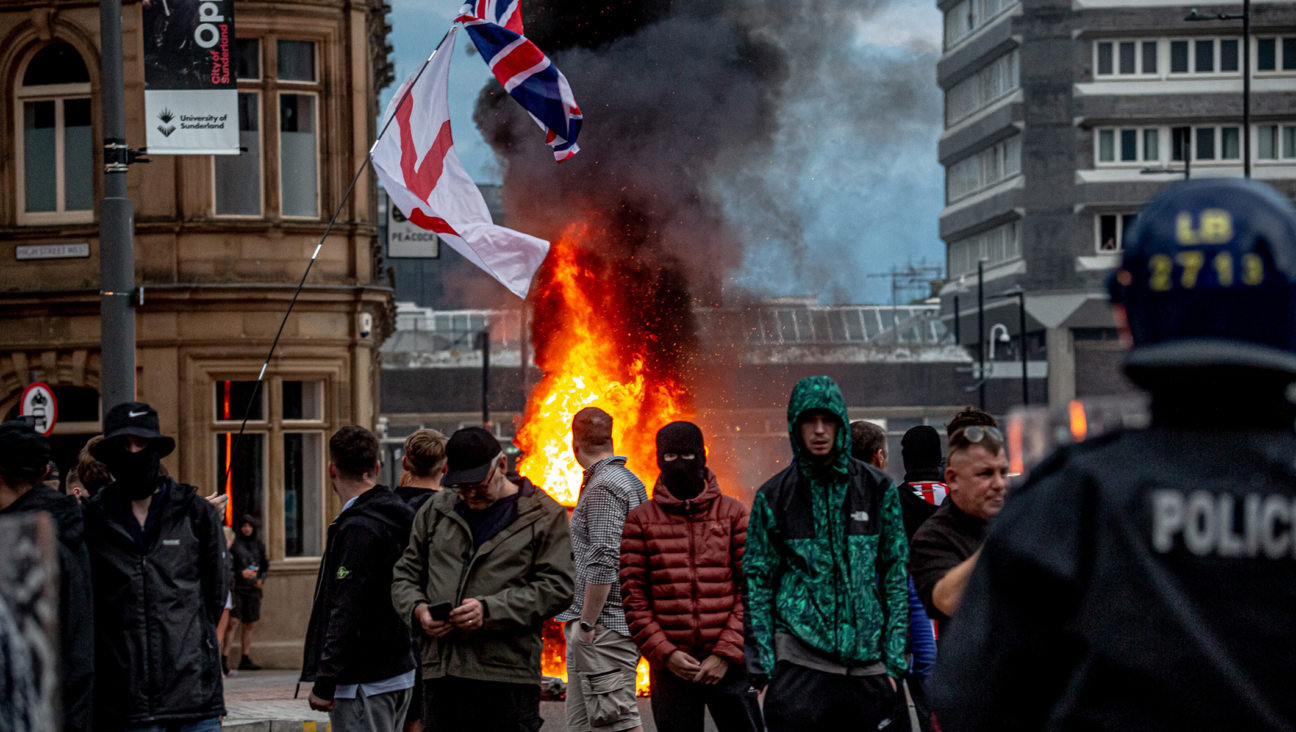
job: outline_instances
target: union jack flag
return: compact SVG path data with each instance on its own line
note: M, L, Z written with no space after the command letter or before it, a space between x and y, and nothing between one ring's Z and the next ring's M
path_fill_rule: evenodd
M566 79L539 48L523 35L521 0L468 0L461 8L457 20L462 23L488 66L508 93L525 108L532 117L546 132L546 143L554 149L555 160L562 163L580 150L576 142L583 117Z

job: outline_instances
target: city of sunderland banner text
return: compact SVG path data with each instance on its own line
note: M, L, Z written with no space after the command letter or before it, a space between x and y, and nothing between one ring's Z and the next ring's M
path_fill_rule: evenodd
M231 57L234 38L233 0L143 0L143 19L145 34L145 97L148 153L156 154L239 154L238 107L236 80Z

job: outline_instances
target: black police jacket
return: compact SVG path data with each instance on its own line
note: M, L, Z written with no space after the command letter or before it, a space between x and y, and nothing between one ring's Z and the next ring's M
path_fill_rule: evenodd
M1002 513L992 521L981 556L956 616L944 631L934 687L937 717L948 732L1032 730L1292 730L1296 724L1296 485L1296 436L1289 432L1155 427L1145 430L1122 432L1063 449L1035 470L1027 484L1010 495Z
M94 592L94 614L96 635L95 726L99 729L115 729L197 721L224 715L222 677L216 628L229 591L228 561L220 514L194 488L164 476L152 501L157 502L156 515L144 549L114 515L112 501L120 501L117 486L110 484L83 505Z
M411 671L416 667L409 628L393 609L391 594L394 566L407 545L414 516L413 510L389 489L380 484L362 494L330 524L305 643L301 682L314 682L313 693L324 699L332 699L337 685L376 682Z
M81 509L74 497L66 495L39 483L20 497L0 514L50 513L57 528L59 543L59 616L61 655L63 723L63 732L91 732L93 719L95 630L89 558L84 539L84 527Z

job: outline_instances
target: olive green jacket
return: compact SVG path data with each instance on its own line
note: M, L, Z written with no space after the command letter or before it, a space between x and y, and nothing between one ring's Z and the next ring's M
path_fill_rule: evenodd
M426 502L415 517L409 544L393 571L392 600L397 612L412 628L420 650L424 678L452 677L516 683L536 683L540 680L542 623L572 604L575 583L571 544L566 509L524 479L516 519L474 552L469 525L453 508L459 499L454 491L442 490ZM478 598L486 614L482 628L472 631L456 630L436 639L424 634L413 614L416 605L450 601L457 607L465 598Z

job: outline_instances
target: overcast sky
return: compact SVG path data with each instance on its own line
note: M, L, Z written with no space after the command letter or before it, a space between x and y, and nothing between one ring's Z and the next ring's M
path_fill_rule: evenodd
M941 16L933 0L896 0L857 27L849 56L859 69L859 89L833 83L817 98L785 106L781 123L787 132L781 154L798 159L798 179L787 181L786 192L802 213L805 236L804 252L823 266L789 267L786 250L778 246L762 246L760 231L747 231L747 256L741 269L733 273L730 281L766 295L818 294L822 303L890 302L890 283L884 278L868 277L908 263L944 264L944 246L938 238L937 220L943 205L943 173L936 161L936 143L941 131L940 94L935 85L935 63L939 53ZM465 34L460 34L452 67L450 108L456 149L469 174L479 183L500 182L497 160L472 122L473 102L491 75ZM381 95L384 108L398 84L415 70L448 28L461 3L456 0L391 0L397 82ZM903 78L919 103L917 117L899 119L883 114L873 123L838 119L833 111L851 107L839 95L869 95L871 74L874 80ZM578 103L591 106L595 101L582 98L581 88L573 88ZM741 205L734 203L733 218L742 219Z

